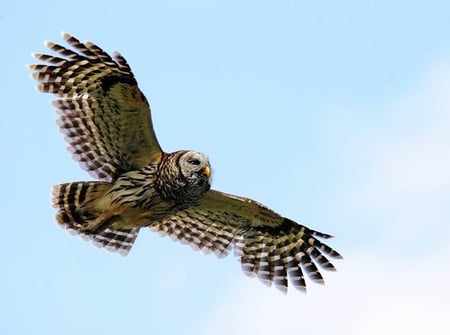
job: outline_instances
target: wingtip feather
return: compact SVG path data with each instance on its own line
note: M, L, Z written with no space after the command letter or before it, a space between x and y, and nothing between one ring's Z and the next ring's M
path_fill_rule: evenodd
M55 43L51 41L45 40L44 42L44 46L50 49L55 45Z
M64 31L61 32L61 36L64 40L68 41L71 37L72 39L72 35Z

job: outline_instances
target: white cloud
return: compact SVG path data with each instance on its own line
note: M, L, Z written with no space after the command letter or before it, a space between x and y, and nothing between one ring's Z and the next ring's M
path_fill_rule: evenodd
M450 132L440 134L435 131L428 130L408 142L396 143L385 150L384 157L377 162L375 178L380 181L378 187L384 190L386 196L406 199L425 196L447 189L450 185Z
M296 333L315 334L359 335L364 334L447 334L450 330L446 316L450 315L450 292L447 288L450 278L450 274L445 265L445 261L450 254L450 248L435 257L426 257L402 264L398 264L388 259L383 259L374 254L364 253L346 258L339 266L339 272L327 275L328 283L323 287L311 284L309 292L305 295L291 289L286 296L273 288L268 288L249 279L243 286L241 280L239 285L227 293L228 298L222 306L204 318L205 323L199 334L292 334Z
M424 78L422 84L411 92L405 97L387 107L392 113L392 122L380 133L381 138L371 139L377 141L373 158L372 172L367 183L367 188L375 188L378 196L382 195L386 203L390 203L417 198L427 197L437 192L448 191L450 186L450 64L440 64L431 70Z

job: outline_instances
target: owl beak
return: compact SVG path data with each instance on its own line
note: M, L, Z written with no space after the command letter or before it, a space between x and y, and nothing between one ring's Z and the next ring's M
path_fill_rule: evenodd
M205 165L199 172L201 174L207 177L208 179L211 175L211 168L210 170L209 166Z

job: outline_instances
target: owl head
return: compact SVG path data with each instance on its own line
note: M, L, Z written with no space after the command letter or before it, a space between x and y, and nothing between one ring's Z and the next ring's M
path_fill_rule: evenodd
M211 185L211 181L212 177L210 164L208 158L205 154L193 151L186 151L179 157L178 164L179 170L181 174L181 180L185 183L184 188L187 187L193 195L201 195L209 189Z

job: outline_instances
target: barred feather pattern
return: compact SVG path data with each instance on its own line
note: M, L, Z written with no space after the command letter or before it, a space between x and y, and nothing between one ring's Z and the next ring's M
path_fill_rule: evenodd
M236 244L235 253L240 259L243 271L250 276L255 275L265 283L269 285L273 283L278 288L286 292L288 285L288 278L294 287L306 292L306 285L304 273L308 274L309 279L318 284L323 284L324 280L317 265L326 270L335 271L335 268L325 255L335 258L342 258L339 253L319 240L318 237L327 238L332 236L312 230L285 217L281 226L276 229L250 229L244 233Z
M138 234L140 228L122 229L115 229L111 227L107 227L95 233L85 233L84 228L89 221L97 219L95 213L89 212L89 205L104 194L109 185L105 183L97 182L76 182L72 183L67 183L54 186L52 191L53 199L53 207L58 210L56 217L58 223L70 233L80 235L83 239L92 241L95 246L108 250L117 252L124 256L128 254Z
M160 221L151 223L150 229L164 236L168 235L173 239L190 246L196 250L201 250L207 253L212 252L217 256L224 257L232 250L239 259L244 273L250 276L256 276L265 283L269 285L273 284L283 292L287 291L289 281L297 290L306 291L306 284L304 273L314 282L321 284L325 283L318 267L335 272L335 268L325 255L334 258L342 258L340 254L317 238L330 238L330 235L321 233L300 225L289 219L284 218L281 227L267 229L250 226L248 221L242 216L224 211L212 212L197 206L194 206L170 216Z
M96 179L112 182L123 172L143 167L148 164L159 160L162 153L153 130L148 102L137 86L137 82L126 60L118 52L112 57L90 41L84 43L64 32L63 37L73 50L52 42L46 42L46 46L59 56L38 53L32 54L36 59L47 64L34 64L28 66L33 70L32 77L39 82L36 89L45 93L52 93L58 97L53 103L58 115L57 123L66 140L69 144L68 148L77 162Z

